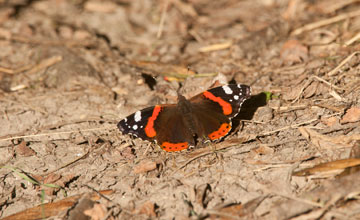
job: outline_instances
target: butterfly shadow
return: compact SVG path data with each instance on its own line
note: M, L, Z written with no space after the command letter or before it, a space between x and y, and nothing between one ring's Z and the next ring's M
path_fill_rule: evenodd
M242 120L252 120L254 116L254 115L258 108L266 105L267 104L266 100L267 100L266 94L264 93L260 93L256 95L253 95L243 103L243 104L238 115L232 120L233 128L231 132L229 133L232 133L237 130L237 129L234 128L238 128Z

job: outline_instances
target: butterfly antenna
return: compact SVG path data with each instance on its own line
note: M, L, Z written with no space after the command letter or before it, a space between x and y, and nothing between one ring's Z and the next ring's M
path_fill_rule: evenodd
M179 83L179 87L177 91L178 96L182 94L182 91L181 90L183 86L182 83ZM187 66L187 71L186 75L189 75L189 73L191 69L190 65Z

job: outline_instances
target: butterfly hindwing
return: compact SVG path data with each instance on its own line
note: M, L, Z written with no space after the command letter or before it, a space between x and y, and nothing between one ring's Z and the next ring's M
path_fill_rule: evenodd
M185 119L183 116L181 111L176 107L166 107L162 109L162 110L154 124L154 128L157 134L156 136L156 140L159 145L163 150L168 151L177 151L186 149L195 145L193 135L190 130L186 125Z
M199 133L203 136L212 140L216 140L221 138L227 135L230 131L232 127L231 118L235 117L240 110L241 106L244 101L250 97L251 92L249 86L243 85L230 84L225 86L217 87L208 90L190 99L193 108L193 112L197 121Z

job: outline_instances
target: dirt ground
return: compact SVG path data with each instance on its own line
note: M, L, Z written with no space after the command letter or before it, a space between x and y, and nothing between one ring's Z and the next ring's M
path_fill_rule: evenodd
M241 219L360 219L360 73L360 2L355 0L218 0L115 0L111 1L91 0L0 0L0 217L6 219ZM177 91L189 98L213 86L228 83L241 83L251 86L253 96L245 102L238 117L232 122L237 126L224 140L187 151L172 153L164 152L155 144L122 134L116 126L117 122L133 112L151 105L177 102Z

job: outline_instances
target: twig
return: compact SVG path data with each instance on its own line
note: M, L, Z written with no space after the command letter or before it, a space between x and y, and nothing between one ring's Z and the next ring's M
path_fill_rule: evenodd
M272 165L267 165L263 167L256 169L253 170L253 172L261 172L261 171L270 169L275 168L284 168L289 167L292 165L290 164L270 164Z
M351 54L346 58L335 68L326 75L331 76L332 76L338 73L337 72L337 71L354 56L359 53L360 53L360 51L355 51L357 52L354 52Z
M326 84L335 89L340 90L347 90L342 88L341 88L334 85L321 78L317 76L313 76L310 78L314 78Z
M56 172L73 164L82 159L83 159L89 155L90 151L89 149L85 154L80 157L75 159L75 160L69 162L53 170L42 174L43 176L47 176L52 173Z
M321 104L322 103L318 104L313 104L313 106L317 106L319 107L328 109L336 112L339 112L331 115L325 116L327 117L336 116L340 114L338 113L342 113L344 110L345 109L334 106L329 105L325 103L326 104Z
M22 138L40 137L42 136L53 135L65 134L69 134L77 132L84 132L100 130L111 129L106 127L104 128L96 128L80 130L67 131L59 132L46 133L34 134L29 135L15 136L7 138L1 139L0 140L1 141L5 141L17 139Z
M109 202L113 202L112 203L114 202L100 192L94 188L90 186L87 184L85 184L85 186L95 192L99 197L103 198ZM113 192L115 191L111 190L109 191Z
M220 50L226 49L231 47L232 43L232 41L227 41L227 42L216 44L211 45L203 47L199 49L199 52L205 53L206 52L210 52Z
M327 1L320 1L320 4L317 4L317 8L319 8L320 9L322 13L326 13L327 14L335 12L335 11L345 7L349 5L359 1L360 0L344 0L340 1L334 1L329 4L329 2Z
M148 143L148 145L145 150L142 156L145 157L147 153L152 145L152 143Z
M164 6L162 12L161 18L158 31L157 34L157 38L160 38L162 34L165 21L166 17L169 4L169 0L166 0L164 4Z
M18 68L14 70L9 68L1 67L0 68L0 72L2 72L8 74L15 74L20 73L27 70L32 68L34 66L30 64L28 65L26 65L22 67Z
M304 105L306 104L302 105L301 104L299 105L283 106L278 107L274 107L270 106L270 108L272 108L274 110L281 112L285 112L297 110L303 109L309 107L309 105Z
M239 139L234 139L236 140L231 140L222 142L220 146L220 148L217 148L214 150L209 151L209 149L205 149L206 151L198 155L191 158L178 167L174 172L173 170L172 174L173 174L180 170L186 166L193 161L204 156L218 152L227 148L233 147L234 146L238 146L245 142L245 141L240 142L242 143L234 143L232 144L231 142L238 142ZM255 148L257 147L252 147L250 150ZM247 153L249 150L246 150ZM249 140L245 140L248 141L250 141ZM251 140L253 139L249 139ZM230 142L230 145L229 143Z
M54 56L40 62L39 64L33 65L26 65L17 69L14 70L9 68L0 67L0 72L4 72L4 73L13 75L16 74L26 71L29 71L26 73L30 74L35 73L41 70L49 67L53 65L58 62L62 61L62 56ZM14 91L25 88L27 86L23 85L19 85L18 87L13 87L12 86L11 91Z
M29 44L39 44L44 45L55 46L64 45L68 47L79 46L90 46L95 43L87 40L79 41L74 41L70 40L65 41L57 40L51 40L37 39L20 36L14 35L5 36L0 34L0 39L22 43Z
M216 215L221 217L218 219L233 219L237 220L244 219L239 216L230 214L226 212L222 212L214 210L207 210L205 211L211 215ZM220 218L223 217L225 218Z
M5 98L1 98L3 99L0 99L2 101L10 102L11 103L20 104L29 108L35 111L37 111L43 114L47 115L49 113L46 110L40 107L34 106L19 98L17 100L13 100ZM11 91L14 91L12 87Z
M292 102L293 103L297 102L300 98L302 94L306 87L308 87L311 83L312 82L311 79L308 79L306 83L305 82L305 86L304 84L300 91L298 95Z
M314 202L310 200L305 199L296 197L291 195L283 194L278 192L272 191L268 191L268 193L277 195L283 197L294 200L300 202L311 205L312 206L319 207L321 208L325 206L320 203Z
M336 202L342 198L342 196L338 193L333 193L332 197L331 198L324 206L319 209L303 215L301 216L303 217L299 219L321 219L324 215L331 207L335 205Z
M320 131L320 132L322 135L329 134L334 132L343 131L341 130L346 130L359 127L360 126L360 122L355 122L357 123L351 123L343 125L339 124L336 125L332 127L326 128Z
M332 88L339 90L345 91L346 89L341 88L336 86L329 82L328 82L325 80L317 76L311 76L303 86L300 91L298 95L292 102L293 103L297 102L298 100L301 96L305 89L313 82L312 79L315 79L319 81L324 83Z
M221 150L235 146L238 146L239 144L240 143L231 144L227 144L226 140L225 142L222 142L222 147L215 149L215 151L207 151L196 156L188 160L181 165L174 171L171 173L173 174L180 170L186 166L193 161L204 156L217 152ZM311 123L318 120L319 119L311 119L311 120L303 122L298 123L294 125L286 126L282 128L272 131L266 132L262 134L256 136L245 140L246 141L242 141L240 144L246 142L253 140L258 137L265 136L285 130L292 128L296 128L302 125ZM234 140L230 140L231 142L236 141L238 141L238 139Z
M355 36L344 43L345 46L349 46L356 41L360 39L360 32L355 35Z
M355 11L343 14L327 19L312 23L306 25L293 31L291 34L292 36L301 34L302 33L308 31L324 26L337 22L343 20L354 17L359 16L360 16L360 10L356 10L358 11Z
M193 161L201 157L208 155L208 154L212 154L214 152L212 151L210 152L206 152L192 158L185 162L179 167L174 171L173 171L172 175L173 174L180 170L186 166Z
M68 125L77 124L83 123L92 122L104 121L105 120L100 118L94 117L89 117L78 120L63 121L53 124L46 125L36 128L36 131L35 129L34 133L38 133L44 130L50 130L57 129L64 126ZM12 136L20 136L24 134L27 130L26 128L25 130L15 133L0 136L0 141L5 138L8 138ZM112 122L114 121L109 121Z
M285 130L293 128L297 128L302 125L311 123L318 120L317 118L313 119L312 119L308 121L298 123L294 125L285 126L285 127L278 129L272 131L266 132L257 136L258 137L265 136Z
M57 63L58 62L62 61L62 56L54 56L49 58L48 58L40 62L40 63L36 65L28 71L28 75L29 74L35 73L41 70L42 69L44 69L53 65Z

